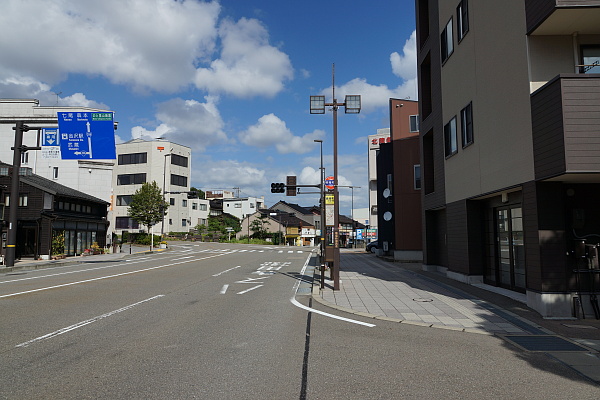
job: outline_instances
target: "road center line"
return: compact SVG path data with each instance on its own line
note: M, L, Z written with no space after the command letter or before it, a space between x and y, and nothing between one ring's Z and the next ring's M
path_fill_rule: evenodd
M144 303L165 296L163 295L158 295L141 301L104 314L92 318L58 330L53 332L28 341L17 345L14 347L26 347L36 342L52 338L63 334L82 327L92 323L111 316L116 314L127 310Z
M117 277L135 274L136 273L144 272L164 268L181 264L213 258L223 256L228 254L225 253L219 254L205 257L168 264L127 272L116 274L95 278L74 282L41 288L20 292L7 294L5 295L0 295L0 299L2 298L13 297L19 295L43 291L63 287L72 286L78 284L86 283L96 281Z

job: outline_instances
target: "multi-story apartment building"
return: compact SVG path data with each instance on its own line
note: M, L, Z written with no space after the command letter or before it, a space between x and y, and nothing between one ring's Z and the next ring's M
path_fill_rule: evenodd
M102 200L110 202L112 177L115 160L101 160L95 159L85 160L61 159L60 147L49 143L45 143L42 136L38 142L38 130L31 130L23 134L23 144L29 147L35 147L41 144L42 150L33 150L23 153L21 157L21 167L30 168L32 173ZM56 128L58 124L57 112L82 113L96 112L109 113L113 111L83 107L45 106L40 106L38 99L0 99L0 136L3 144L0 148L0 161L12 164L15 133L14 129L16 121L27 121L29 126L34 127ZM109 237L112 225L109 228Z
M379 154L380 145L384 143L391 143L390 128L377 129L377 134L368 136L368 180L369 202L369 215L367 223L368 227L376 232L378 225L378 204L377 195L378 191L377 174L377 158ZM376 239L376 236L367 237L367 241Z
M527 304L545 316L571 316L577 299L590 308L590 276L598 282L598 274L578 275L573 271L594 263L592 244L600 240L600 141L597 136L600 129L600 66L600 0L519 0L512 1L416 0L422 182L423 191L424 261L426 265L446 271L449 276L469 282L482 281L488 285L522 293ZM583 287L575 285L579 278L583 279Z
M145 183L156 182L164 193L165 199L169 204L164 220L156 224L151 230L156 234L174 232L186 232L197 225L197 221L192 221L190 210L190 203L200 203L199 199L188 199L187 193L190 189L191 151L189 147L163 140L146 141L139 139L135 139L117 145L117 164L114 169L113 180L114 191L112 201L115 232L120 235L123 231L133 232L146 231L148 227L140 226L138 222L128 216L128 206L134 193Z
M418 102L404 99L390 99L390 131L391 143L381 143L377 163L377 171L378 237L381 250L395 259L407 261L422 260L421 196L421 183L418 114Z

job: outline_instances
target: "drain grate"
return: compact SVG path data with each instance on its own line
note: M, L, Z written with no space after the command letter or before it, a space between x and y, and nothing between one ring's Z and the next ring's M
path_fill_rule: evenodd
M534 352L589 352L590 350L564 338L556 336L548 335L503 335L502 337L513 344L527 351Z

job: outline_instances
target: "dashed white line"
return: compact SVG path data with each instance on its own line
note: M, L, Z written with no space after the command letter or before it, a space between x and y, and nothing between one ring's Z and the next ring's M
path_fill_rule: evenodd
M231 268L227 270L221 272L217 274L211 275L214 277L216 277L228 272L236 269L241 267L242 266L238 266Z
M244 294L251 291L261 287L264 285L260 284L262 285L258 285L243 291L236 293L239 295Z
M221 288L220 294L225 294L229 286L230 285L227 284L223 285L222 290Z

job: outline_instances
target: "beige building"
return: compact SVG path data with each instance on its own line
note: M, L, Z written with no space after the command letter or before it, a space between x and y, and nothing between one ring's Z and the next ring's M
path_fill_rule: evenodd
M598 262L592 247L600 241L600 194L600 103L597 98L600 88L600 2L595 0L440 1L433 0L416 0L419 87L424 245L424 261L427 268L445 272L450 277L492 289L522 300L545 317L568 317L584 308L589 313L593 282L598 288L600 274L580 276L574 271Z

